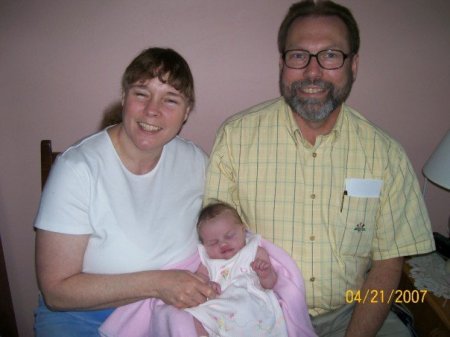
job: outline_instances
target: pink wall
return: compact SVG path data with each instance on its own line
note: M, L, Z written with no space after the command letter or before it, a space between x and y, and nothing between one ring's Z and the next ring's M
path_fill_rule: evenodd
M195 77L198 103L182 134L210 151L216 129L226 117L255 103L278 95L278 56L276 50L276 35L279 24L291 1L283 0L239 0L217 1L204 0L102 1L59 1L43 0L35 3L8 0L0 2L0 89L2 121L0 128L1 163L0 176L0 227L19 329L22 337L32 336L33 308L38 297L34 271L34 235L32 224L40 194L40 170L39 141L45 138L52 139L56 149L61 150L80 138L95 131L105 110L120 98L120 76L128 62L141 50L151 45L170 46L182 53L191 65ZM446 59L450 52L449 36L450 30L450 2L446 0L425 1L421 0L346 0L341 2L351 7L360 24L362 39L360 70L349 103L386 130L403 144L422 183L421 168L450 125L450 109L448 105L450 90L450 67ZM450 193L432 185L426 196L434 229L445 234L449 213Z

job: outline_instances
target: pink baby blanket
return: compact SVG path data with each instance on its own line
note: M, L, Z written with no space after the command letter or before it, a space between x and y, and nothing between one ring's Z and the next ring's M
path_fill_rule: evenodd
M183 310L168 305L157 299L147 299L117 308L99 329L100 335L106 337L197 337L192 316ZM317 336L312 326L306 303L305 291L303 279L299 270L292 258L285 251L266 240L262 239L261 244L268 252L274 267L278 275L278 281L273 290L277 294L285 319L289 337L308 337ZM195 272L200 264L200 257L197 254L178 264L171 266L165 269L183 269Z

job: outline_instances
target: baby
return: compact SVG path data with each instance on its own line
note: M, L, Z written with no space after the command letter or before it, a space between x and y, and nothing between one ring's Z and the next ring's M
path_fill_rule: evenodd
M202 263L198 269L197 274L209 281L218 294L217 299L212 299L194 308L185 309L193 315L198 336L210 335L209 336L231 337L245 336L280 337L287 336L287 332L283 314L277 299L272 289L277 281L277 275L271 264L268 253L260 244L260 237L247 232L245 226L236 210L225 203L215 203L204 208L199 217L197 228L200 239L199 252Z

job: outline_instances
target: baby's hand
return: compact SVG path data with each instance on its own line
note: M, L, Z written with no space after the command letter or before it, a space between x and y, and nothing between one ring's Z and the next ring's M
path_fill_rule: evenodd
M221 287L219 283L213 281L209 281L209 286L215 291L217 295L220 295L221 291Z
M268 262L258 258L256 258L251 264L252 269L255 271L260 278L264 278L272 274L272 265Z

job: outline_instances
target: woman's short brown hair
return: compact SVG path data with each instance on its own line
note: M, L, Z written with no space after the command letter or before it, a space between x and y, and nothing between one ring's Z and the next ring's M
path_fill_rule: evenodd
M195 101L194 80L189 65L182 56L175 51L169 48L162 48L152 47L141 52L128 66L123 75L121 84L123 92L127 92L131 85L139 81L143 81L157 77L161 82L169 84L185 96L190 107L194 106Z

